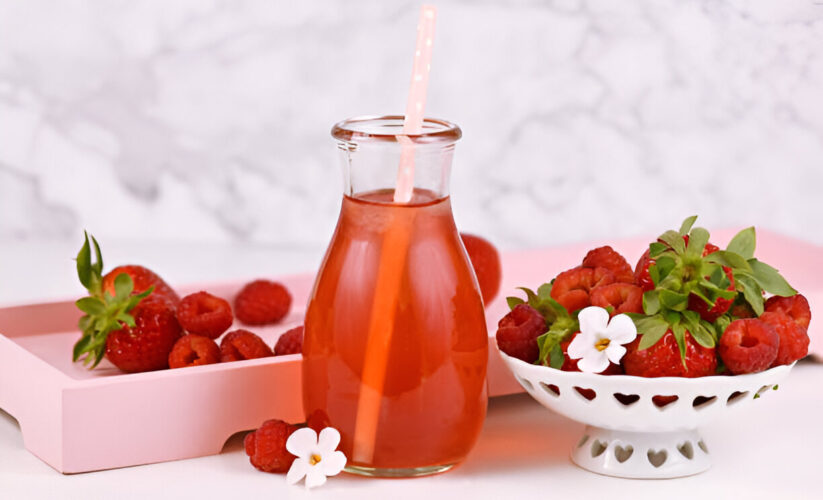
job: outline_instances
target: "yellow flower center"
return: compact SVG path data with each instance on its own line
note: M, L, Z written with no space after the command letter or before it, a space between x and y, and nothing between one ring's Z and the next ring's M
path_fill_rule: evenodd
M312 454L309 459L309 463L313 466L320 462L321 462L322 458L320 455L316 454Z
M606 338L605 338L598 340L595 344L595 348L599 351L603 351L608 347L610 343L610 339Z

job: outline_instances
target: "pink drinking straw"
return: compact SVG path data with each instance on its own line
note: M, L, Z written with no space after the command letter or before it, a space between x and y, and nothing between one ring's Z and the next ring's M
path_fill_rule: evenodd
M411 210L394 210L395 218L385 235L376 279L375 298L369 325L353 440L352 462L370 463L373 459L384 387L398 298L415 212ZM424 5L421 9L412 77L402 135L395 136L402 147L394 198L395 204L406 204L411 200L414 187L414 143L407 135L422 132L426 92L430 67L436 10L434 6Z
M428 82L430 73L436 12L436 7L429 5L422 5L417 30L416 47L412 74L403 127L403 135L396 136L401 145L401 155L394 196L394 203L408 203L412 197L414 185L414 145L407 135L419 135L422 130Z

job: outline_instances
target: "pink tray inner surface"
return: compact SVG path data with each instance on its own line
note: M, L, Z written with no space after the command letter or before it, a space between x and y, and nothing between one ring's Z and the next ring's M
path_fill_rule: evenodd
M60 472L80 472L207 455L219 453L226 439L236 432L251 429L267 418L279 418L296 422L302 420L300 359L298 355L139 374L124 374L104 360L93 372L71 361L71 348L78 336L75 325L80 315L71 301L0 308L0 406L18 419L27 448ZM490 348L488 382L491 397L523 391L497 354L494 342L497 321L508 311L504 296L521 294L516 286L535 288L564 270L578 265L588 250L606 241L553 248L505 253L503 260L503 280L500 296L486 306ZM823 260L823 248L765 231L758 231L757 257L778 267L786 278L809 299L814 318L823 306L823 275L816 265ZM272 345L280 334L301 323L313 280L311 274L279 278L291 291L294 299L291 314L277 326L252 329ZM648 238L609 242L633 264L648 245ZM183 294L203 289L230 299L242 283L180 287ZM823 344L817 319L811 325L812 352L823 356ZM712 242L724 246L736 231L716 231ZM132 432L125 436L119 428L124 417L133 422Z

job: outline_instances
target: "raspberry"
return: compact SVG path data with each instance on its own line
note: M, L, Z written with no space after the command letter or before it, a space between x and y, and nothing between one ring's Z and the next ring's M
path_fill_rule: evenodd
M288 313L292 298L288 291L282 284L266 280L256 280L244 286L235 298L234 309L236 317L242 322L249 325L263 325L277 322Z
M169 368L176 368L204 365L216 363L220 361L220 349L214 341L210 338L192 334L184 336L177 340L168 358Z
M568 346L576 336L581 332L577 332L560 344L564 357L564 362L560 370L566 371L581 372L577 365L579 360L572 360L568 355ZM598 373L604 375L616 375L623 374L623 370L621 366L611 362L608 367L603 371ZM586 397L579 389L578 391Z
M225 362L268 357L273 355L272 351L260 337L253 333L242 329L238 329L225 335L220 344L220 361Z
M288 438L298 427L279 420L272 419L264 422L259 429L246 435L244 441L245 451L248 456L252 465L259 470L272 473L288 471L296 457L286 450L286 442Z
M614 274L608 269L601 267L591 268L577 267L560 273L555 279L551 291L551 297L566 308L570 313L586 307L590 305L590 299L589 294L590 290L596 287L613 283L615 279Z
M693 378L715 374L717 363L715 348L706 348L700 345L686 332L685 339L686 345L685 368L684 366L676 340L672 331L668 330L659 341L645 350L638 350L638 346L642 336L640 336L627 346L627 351L621 362L626 374L647 377L664 377L668 376Z
M292 354L302 354L303 334L303 326L298 326L282 334L277 341L274 348L274 355L276 356Z
M778 353L779 346L782 342L775 328L767 322L756 319L740 319L732 322L723 333L717 345L718 354L728 368L734 375L759 372L771 366Z
M488 241L480 237L468 234L461 233L460 235L473 267L477 278L483 300L485 304L489 304L496 296L499 290L501 282L501 259L495 247Z
M231 308L227 301L203 291L184 297L177 308L177 318L184 330L193 334L215 339L225 332L234 323Z
M759 319L763 322L773 327L779 337L779 345L776 357L770 366L786 365L806 356L808 352L810 340L806 330L789 315L778 311L767 311L762 314Z
M643 293L640 287L627 283L613 283L608 285L599 286L593 289L590 294L591 305L605 308L612 307L611 316L623 313L643 313L642 305Z
M631 267L628 263L625 258L609 246L604 246L589 251L582 262L582 267L589 268L603 267L609 270L614 274L615 280L619 282L634 283L634 274Z
M789 297L772 296L765 302L765 310L769 312L779 311L788 315L799 325L805 330L807 330L810 322L811 316L810 307L806 298L800 294Z
M519 304L499 321L496 336L498 346L504 353L527 362L531 363L537 360L539 353L536 338L547 331L545 319L538 311L526 304Z

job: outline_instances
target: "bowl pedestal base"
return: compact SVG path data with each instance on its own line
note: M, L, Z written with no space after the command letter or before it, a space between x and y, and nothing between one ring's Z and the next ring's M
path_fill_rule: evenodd
M611 430L588 425L571 454L572 461L579 466L593 472L614 477L655 479L672 478L693 475L709 469L711 465L711 459L706 444L696 429L670 432L635 432Z

